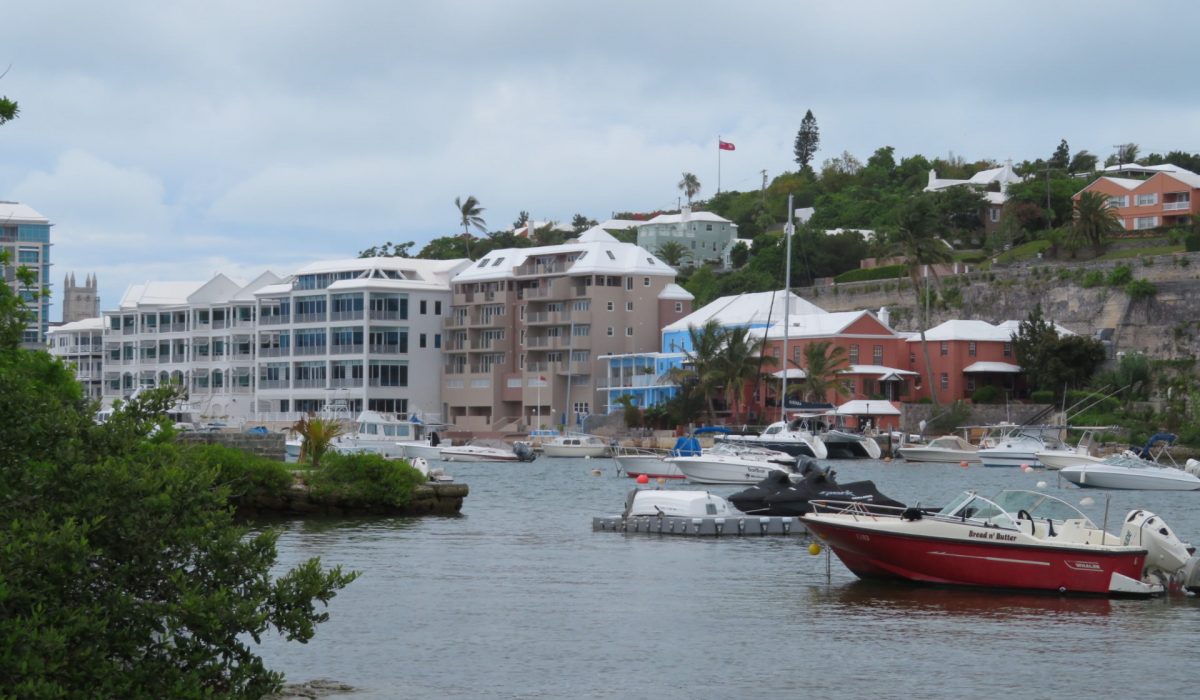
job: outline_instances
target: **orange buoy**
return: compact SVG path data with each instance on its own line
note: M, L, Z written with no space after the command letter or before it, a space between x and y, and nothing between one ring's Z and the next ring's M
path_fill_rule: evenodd
M963 468L968 468L969 464L968 461L964 460L962 461L961 461L959 466Z
M637 484L649 484L649 479L646 474L640 474L636 479Z

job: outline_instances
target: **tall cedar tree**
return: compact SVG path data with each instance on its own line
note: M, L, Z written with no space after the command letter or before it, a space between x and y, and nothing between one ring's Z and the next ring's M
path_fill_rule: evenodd
M811 110L807 110L795 140L794 149L795 159L802 169L807 169L819 147L819 129L815 118Z

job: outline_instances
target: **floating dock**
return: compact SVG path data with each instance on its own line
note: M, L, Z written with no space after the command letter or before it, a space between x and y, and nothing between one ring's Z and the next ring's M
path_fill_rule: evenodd
M808 530L798 518L786 516L736 516L714 517L660 516L631 516L627 518L618 515L593 517L593 531L603 531L704 537L808 536Z

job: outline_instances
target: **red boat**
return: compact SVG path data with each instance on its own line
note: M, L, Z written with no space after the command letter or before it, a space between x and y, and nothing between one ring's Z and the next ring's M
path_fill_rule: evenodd
M937 513L914 508L895 508L829 501L813 501L814 511L801 518L810 531L823 540L852 572L863 579L899 579L922 583L1093 594L1151 595L1163 592L1175 574L1182 571L1190 558L1190 551L1154 514L1136 509L1126 517L1120 537L1104 532L1073 506L1053 496L1031 491L1005 490L992 500L968 491Z

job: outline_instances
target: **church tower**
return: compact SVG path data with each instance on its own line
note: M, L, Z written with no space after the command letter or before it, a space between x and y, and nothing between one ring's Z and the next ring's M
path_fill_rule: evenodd
M82 286L77 285L74 274L70 273L64 278L62 298L62 322L66 323L99 317L99 301L96 277L90 273L86 278Z

